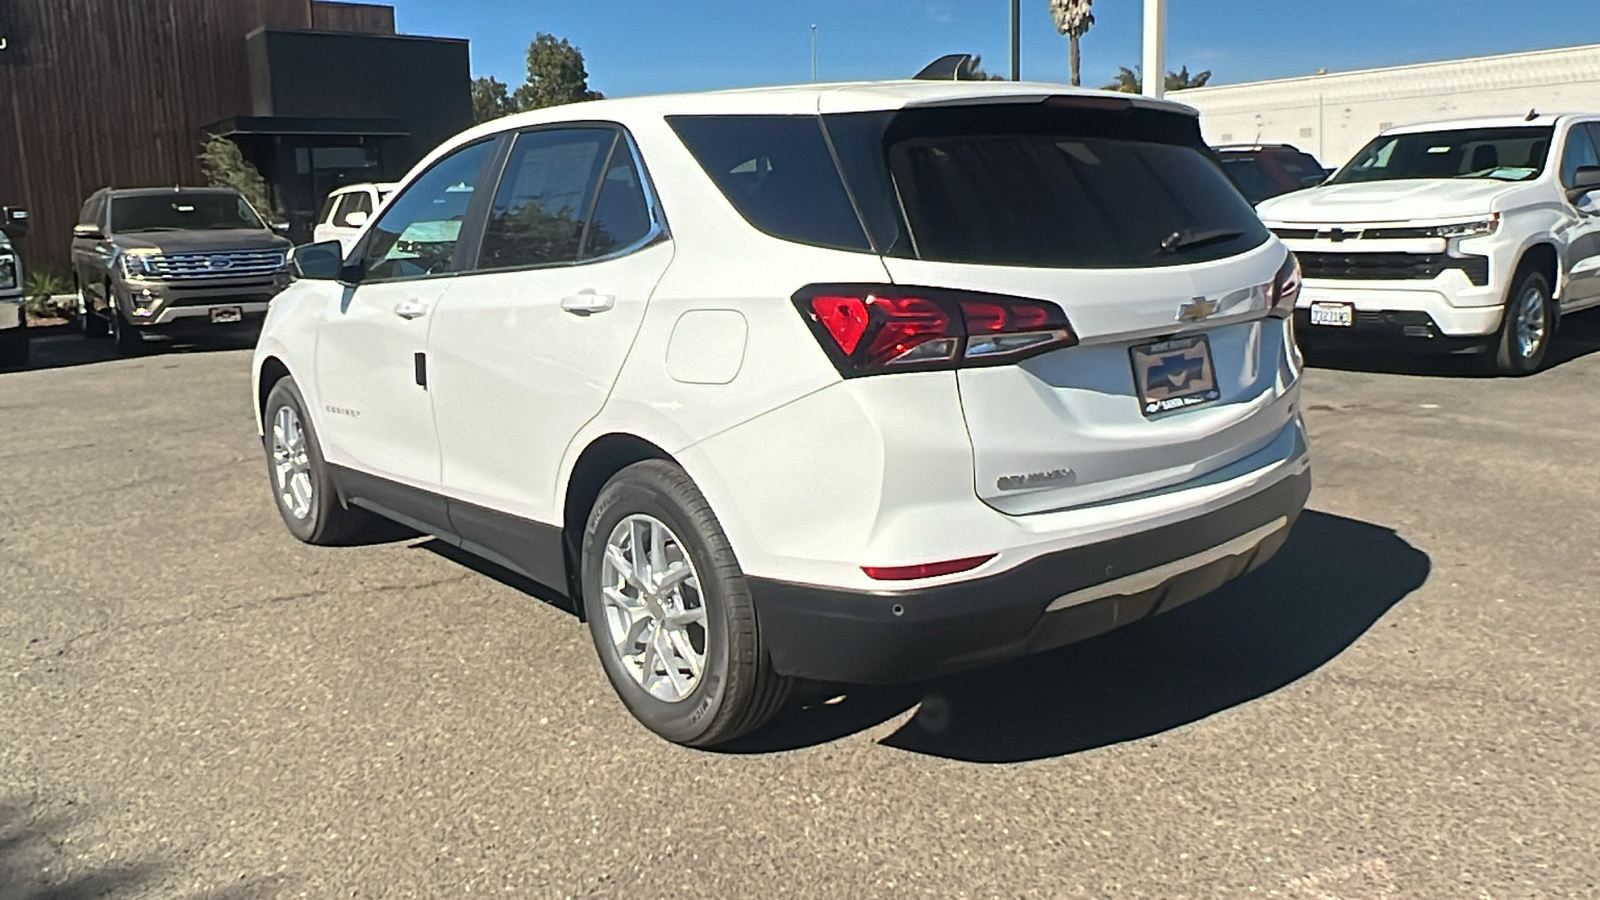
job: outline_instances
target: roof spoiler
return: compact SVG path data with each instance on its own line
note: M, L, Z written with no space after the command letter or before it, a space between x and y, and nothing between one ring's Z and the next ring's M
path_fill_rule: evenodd
M914 76L914 80L933 80L937 81L964 80L973 80L977 58L971 54L949 54L938 59L924 68Z

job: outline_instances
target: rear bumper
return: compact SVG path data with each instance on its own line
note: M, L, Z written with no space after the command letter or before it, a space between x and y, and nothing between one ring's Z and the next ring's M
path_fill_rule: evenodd
M1310 494L1310 474L1307 469L1220 509L1163 527L1091 545L1050 553L993 576L899 593L874 593L823 588L752 577L750 581L762 634L775 668L782 674L827 681L876 684L905 682L996 663L1079 641L1187 603L1267 561L1283 543Z

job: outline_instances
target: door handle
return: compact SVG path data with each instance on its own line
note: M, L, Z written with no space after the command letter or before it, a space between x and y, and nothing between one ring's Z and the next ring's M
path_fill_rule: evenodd
M585 315L602 312L612 309L615 305L615 297L611 295L599 295L589 290L578 294L564 298L561 302L561 308L566 311L581 315Z
M418 318L427 314L429 310L428 304L414 300L407 300L401 302L394 307L394 313L403 319L410 320Z

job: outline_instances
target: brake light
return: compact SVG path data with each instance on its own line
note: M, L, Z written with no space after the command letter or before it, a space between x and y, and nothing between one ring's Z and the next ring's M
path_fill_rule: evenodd
M1269 304L1269 315L1276 318L1291 318L1302 287L1302 270L1295 255L1291 252L1272 283L1266 287Z
M797 292L794 302L843 376L850 377L888 372L954 368L1012 363L1054 349L1075 345L1078 340L1060 306L1050 302L974 292L878 285L818 285Z
M902 581L936 577L970 571L979 567L995 558L996 554L918 565L894 567L862 567L869 578L882 581Z

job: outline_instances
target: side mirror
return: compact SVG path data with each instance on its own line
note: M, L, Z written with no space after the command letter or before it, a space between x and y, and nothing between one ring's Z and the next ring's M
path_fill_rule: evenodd
M19 240L28 234L30 223L30 217L28 212L24 207L0 207L0 232L10 238Z
M284 234L288 233L291 227L290 223L286 222L273 222L268 224L271 231L280 234Z
M79 224L74 226L73 231L73 235L75 239L103 240L106 236L100 226L96 224Z
M352 228L361 228L369 219L368 212L357 210L346 214L344 218L344 226Z
M1569 198L1575 202L1585 195L1600 189L1600 167L1579 167L1576 172L1573 182L1568 191Z
M339 241L326 241L318 243L303 245L293 248L289 254L290 264L298 277L306 280L348 281L359 280L351 276L358 275L359 265L346 267L343 246Z

